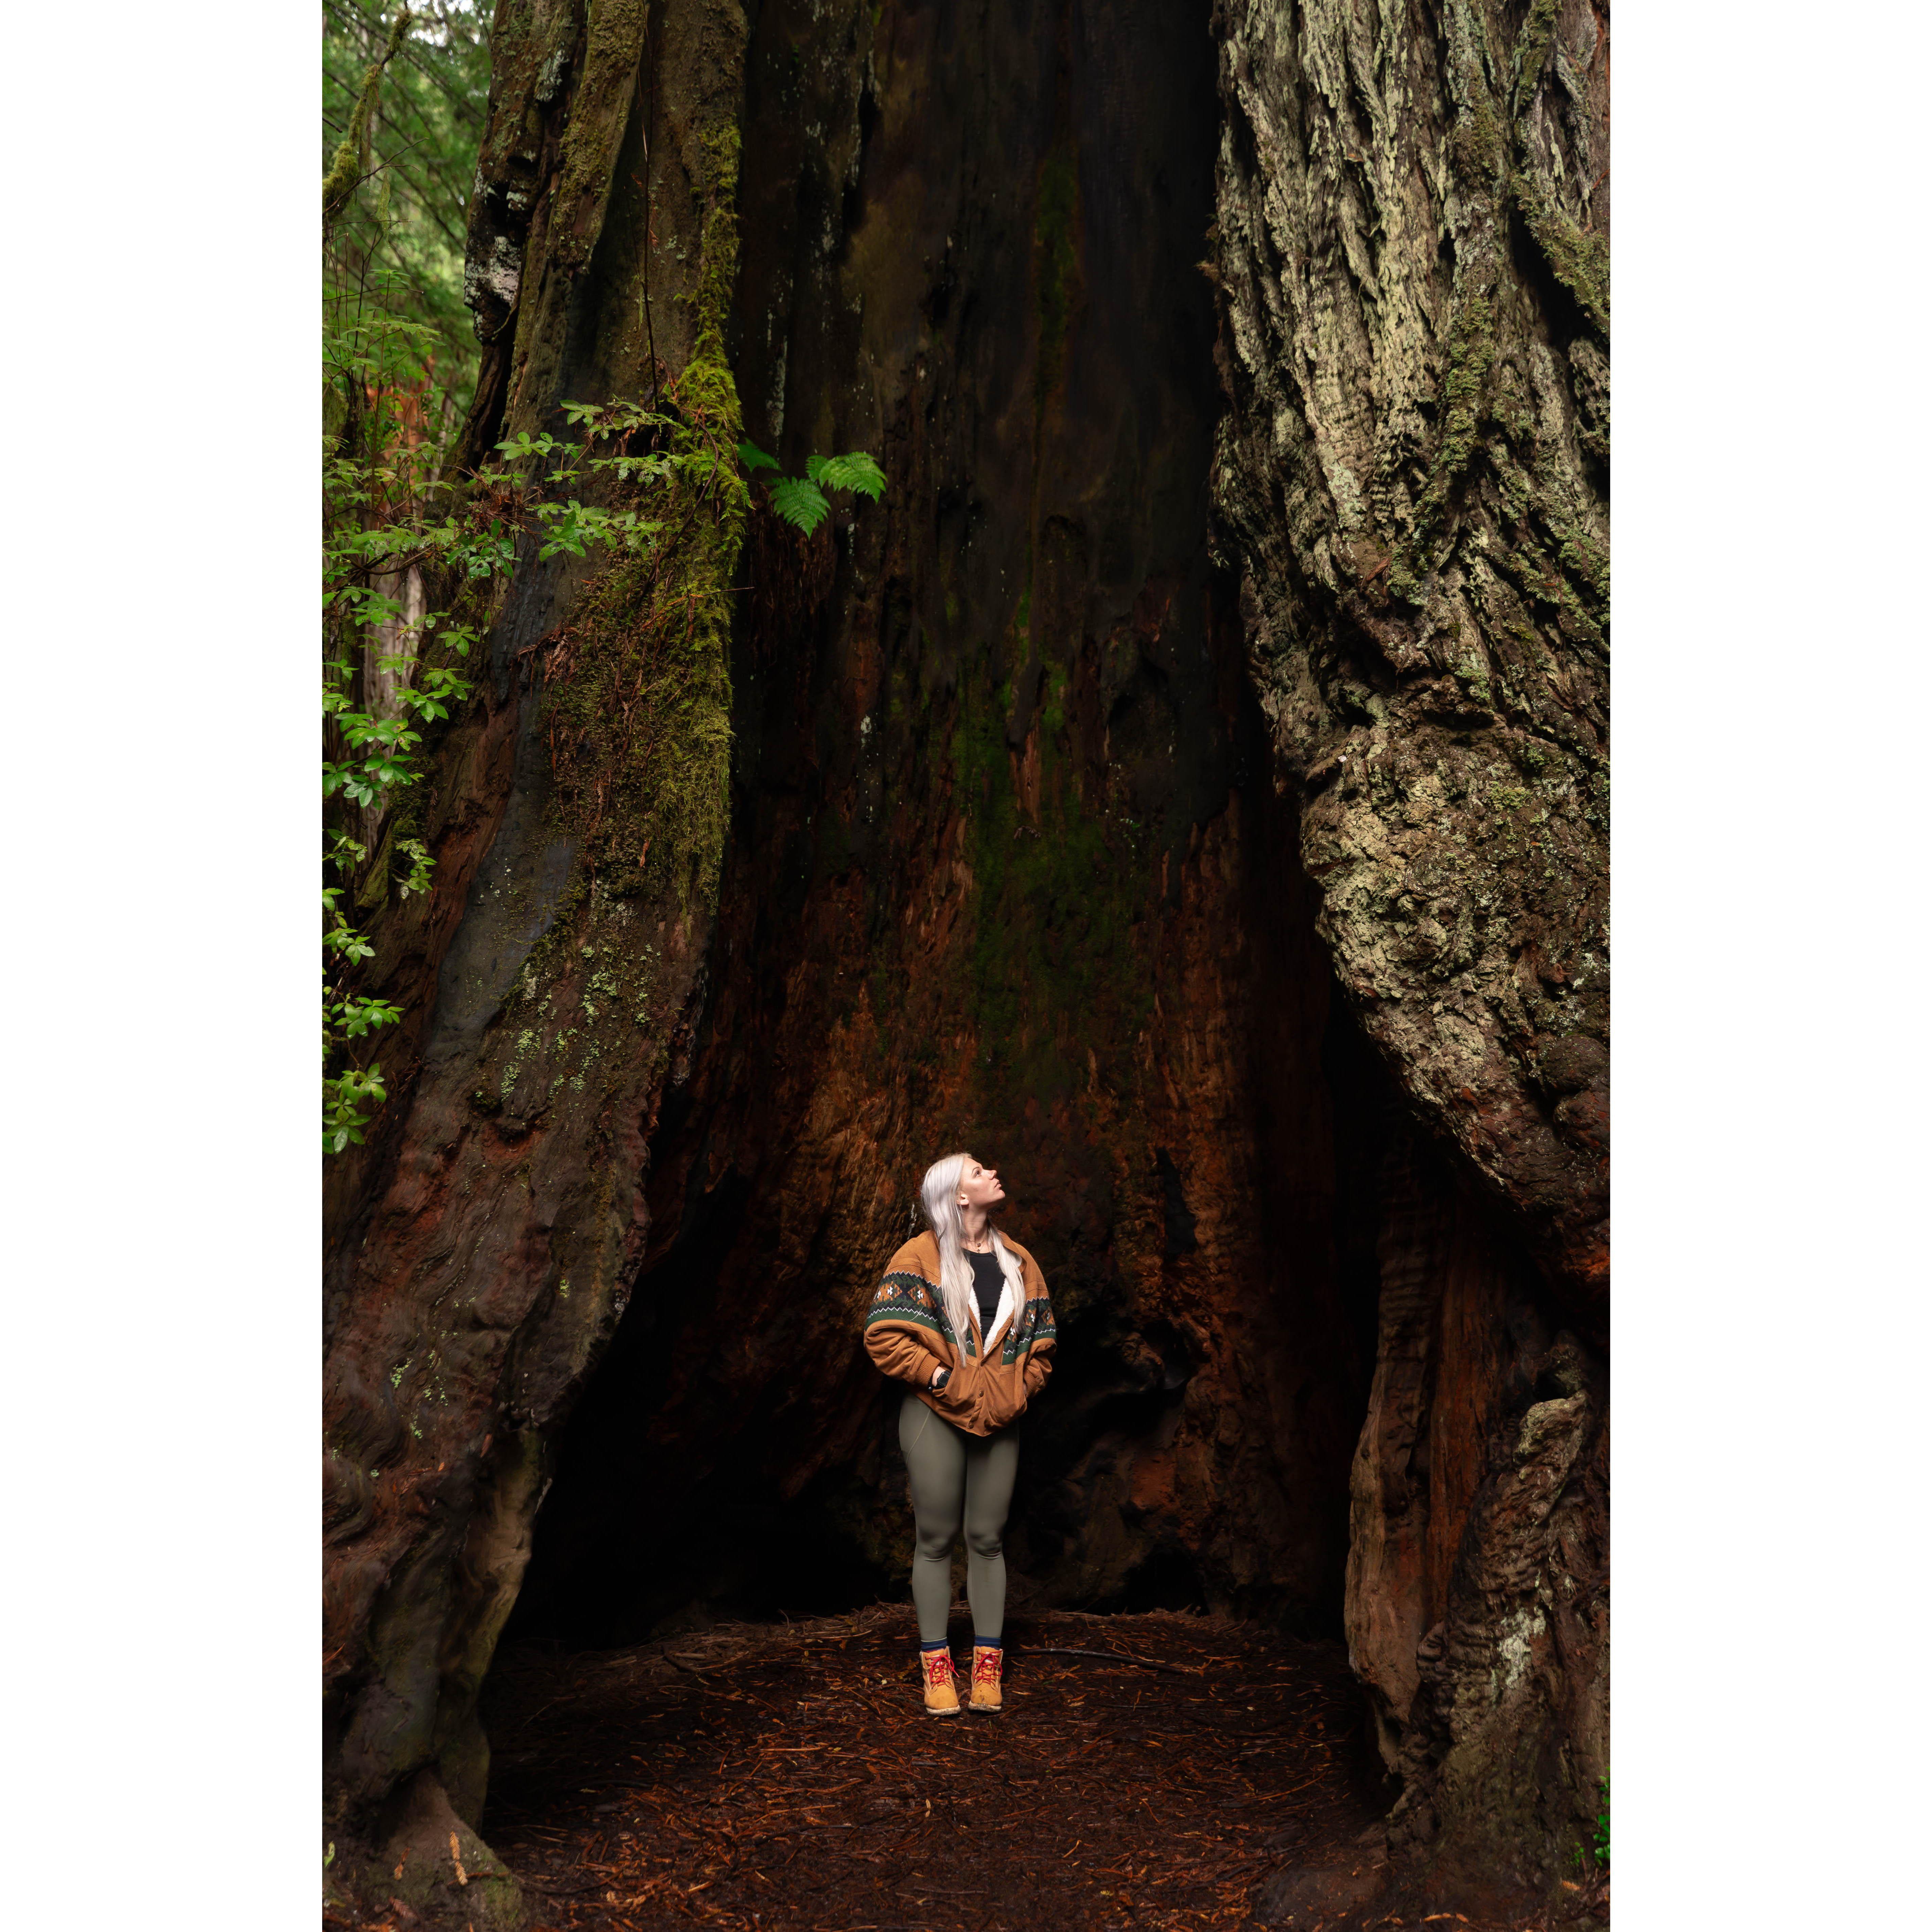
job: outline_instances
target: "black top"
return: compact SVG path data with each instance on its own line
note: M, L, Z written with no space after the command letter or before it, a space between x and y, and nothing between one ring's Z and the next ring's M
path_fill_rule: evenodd
M979 1307L982 1340L991 1329L1004 1286L1004 1276L996 1252L981 1253L968 1251L967 1258L970 1264Z

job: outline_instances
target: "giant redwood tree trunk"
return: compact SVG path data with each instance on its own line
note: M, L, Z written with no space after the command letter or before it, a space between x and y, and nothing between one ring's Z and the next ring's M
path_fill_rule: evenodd
M494 621L489 684L438 750L434 898L382 914L380 961L417 1029L381 1136L331 1178L328 1399L329 1802L334 1829L431 1900L461 1848L470 1923L514 1923L514 1891L476 1836L488 1770L476 1693L512 1610L538 1632L611 1642L758 1596L738 1525L838 1588L903 1587L903 1484L856 1322L926 1162L962 1143L1000 1163L1062 1318L1061 1368L1036 1424L1008 1552L1016 1592L1042 1604L1210 1604L1347 1634L1401 1792L1394 1838L1426 1876L1541 1887L1580 1838L1604 1760L1604 24L1586 9L1503 14L1064 0L1058 5L502 0L470 260L484 361L469 446L554 423L560 400L652 395L661 362L796 472L810 452L870 449L888 473L886 498L801 539L764 510L693 522L679 568L700 622L668 681L658 616L620 570L523 560ZM648 743L606 728L633 669L656 666Z
M1377 1378L1353 1475L1348 1631L1405 1785L1395 1837L1436 1863L1546 1880L1607 1763L1605 1345L1607 1281L1607 13L1587 0L1369 10L1318 0L1217 0L1222 126L1214 259L1224 326L1217 355L1229 401L1216 459L1216 510L1240 575L1243 632L1276 757L1301 801L1301 858L1322 893L1319 925L1354 1010L1418 1107L1528 1238L1568 1329L1526 1346L1451 1228L1430 1242L1427 1268L1384 1272Z
M725 496L662 507L682 532L663 578L526 551L494 614L477 704L439 746L426 833L438 864L430 904L389 908L372 925L388 986L407 1006L404 1076L375 1136L332 1173L327 1310L325 1623L328 1811L352 1874L357 1852L378 1847L385 1888L427 1904L465 1861L464 1915L478 1928L520 1922L516 1890L475 1835L488 1770L476 1695L519 1585L547 1475L548 1433L568 1410L624 1308L648 1223L641 1186L650 1129L698 1006L722 850L729 730L728 635L743 513ZM722 335L737 270L735 225L744 20L731 4L658 6L620 6L503 3L471 238L472 290L486 362L469 437L472 456L517 430L562 429L561 401L652 398L667 376L703 403L728 448L738 427Z

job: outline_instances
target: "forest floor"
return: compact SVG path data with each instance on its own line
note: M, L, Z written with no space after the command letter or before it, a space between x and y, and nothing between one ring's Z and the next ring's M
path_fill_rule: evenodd
M523 1882L535 1932L1018 1932L1018 1928L1357 1928L1439 1926L1441 1932L1540 1932L1544 1918L1486 1919L1401 1902L1385 1888L1378 1772L1364 1736L1362 1702L1339 1644L1298 1642L1258 1625L1170 1612L1104 1616L1054 1612L1009 1621L1004 1711L934 1719L923 1713L908 1611L886 1607L778 1628L730 1626L622 1653L508 1652L493 1672L484 1715L495 1748L483 1836ZM1606 1918L1606 1898L1574 1901Z

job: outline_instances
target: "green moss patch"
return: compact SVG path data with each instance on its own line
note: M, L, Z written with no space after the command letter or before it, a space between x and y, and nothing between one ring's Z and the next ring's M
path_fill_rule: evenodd
M744 535L748 496L734 464L676 462L665 476L620 488L656 531L608 566L579 598L551 660L544 721L562 821L580 842L586 868L620 897L650 886L669 886L683 908L716 892L729 812L730 590ZM693 355L665 394L681 425L670 437L669 454L686 460L736 449L742 424L722 333L738 255L734 205L739 156L737 130L730 128L706 142L710 167Z

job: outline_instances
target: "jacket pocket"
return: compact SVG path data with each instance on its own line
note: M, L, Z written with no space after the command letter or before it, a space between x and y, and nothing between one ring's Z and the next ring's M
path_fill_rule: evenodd
M1022 1385L1017 1381L988 1386L985 1392L985 1418L989 1430L1003 1427L1018 1419L1028 1406L1028 1398Z
M943 1388L927 1391L938 1414L963 1427L968 1426L979 1405L982 1393L975 1363L964 1361L950 1366L951 1371Z

